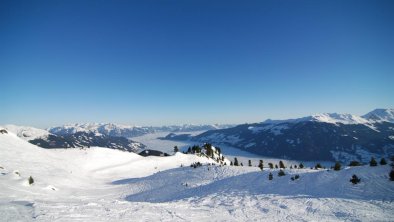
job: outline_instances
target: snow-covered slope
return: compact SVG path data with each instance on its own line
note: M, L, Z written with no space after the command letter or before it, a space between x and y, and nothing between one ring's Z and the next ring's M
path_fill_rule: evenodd
M277 170L266 169L262 172L256 167L242 167L206 165L213 162L209 158L179 153L170 157L142 157L138 155L105 148L79 149L42 149L19 138L13 133L0 134L0 218L4 221L390 221L394 206L394 183L388 180L389 166L347 168L340 171L333 171L302 169L285 170L287 176L277 177ZM361 183L354 185L349 182L350 176L356 173L361 179ZM198 161L204 165L196 168L188 166ZM34 178L33 186L26 183L29 175ZM300 175L300 179L293 181L289 179L296 174ZM269 172L273 173L273 180L268 180Z
M6 125L4 126L0 126L0 128L3 128L15 134L19 137L27 141L42 138L46 138L46 137L51 134L49 132L45 130L32 127L24 126L10 125Z

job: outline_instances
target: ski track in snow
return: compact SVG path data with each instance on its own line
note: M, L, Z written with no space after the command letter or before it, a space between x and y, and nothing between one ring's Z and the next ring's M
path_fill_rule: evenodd
M345 168L340 171L334 171L303 169L285 169L286 175L282 177L277 176L278 171L247 166L247 159L251 159L256 166L258 159L263 159L265 166L271 161L277 163L277 159L271 159L233 151L244 164L244 167L209 165L193 168L189 167L192 162L213 163L208 158L178 153L170 157L142 157L135 154L105 148L46 150L30 144L9 133L0 136L0 221L393 221L394 203L394 183L388 180L389 166L368 167L368 166ZM353 185L348 181L354 173L361 178L361 183ZM31 175L35 181L34 185L28 185L27 179ZM290 177L299 173L300 179L291 182ZM272 181L268 180L269 171L275 176ZM159 140L152 139L151 144L160 144ZM221 148L224 153L232 148ZM298 161L288 161L290 165Z

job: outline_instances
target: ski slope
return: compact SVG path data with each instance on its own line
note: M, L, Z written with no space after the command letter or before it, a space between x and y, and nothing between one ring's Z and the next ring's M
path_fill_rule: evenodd
M254 167L244 167L209 165L214 162L208 158L179 153L169 157L142 157L136 154L103 148L79 149L63 149L47 150L28 143L12 133L0 134L0 217L2 221L318 221L391 221L394 210L394 182L388 181L389 165L373 167L366 166L349 168L338 171L299 169L285 170L287 176L277 177L277 170L261 169ZM361 178L361 184L352 185L349 180L354 173ZM203 166L195 168L188 166L195 162L202 162ZM290 176L300 174L300 180L291 181ZM29 185L27 179L31 175L35 181L33 185ZM268 175L271 171L274 176L273 180L268 180Z

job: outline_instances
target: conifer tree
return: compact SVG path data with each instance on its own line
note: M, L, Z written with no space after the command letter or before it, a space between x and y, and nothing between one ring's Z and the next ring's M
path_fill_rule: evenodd
M361 165L360 162L356 161L351 161L349 165L350 166L360 166Z
M278 165L276 164L275 163L275 168L278 169Z
M334 166L334 170L337 171L339 171L341 168L341 164L338 162L336 162Z
M234 166L239 166L239 164L237 158L235 156L234 161Z
M241 161L240 166L243 166L243 163Z
M262 170L263 170L263 160L260 160L259 163L258 167Z
M28 179L29 186L30 185L34 183L34 180L31 175Z
M230 162L230 166L233 166L233 162L231 160Z
M279 163L279 168L284 169L285 169L285 166L282 160L280 160Z
M299 166L300 169L303 169L304 167L303 163L300 163Z
M381 158L380 163L380 165L386 165L387 163L385 159L386 158Z
M284 176L285 174L285 173L282 169L278 172L278 176Z
M351 181L354 185L355 184L359 183L361 179L359 178L355 175L354 174L350 180L350 183Z
M268 163L270 169L273 169L274 167L272 163Z
M180 152L179 151L179 150L177 146L174 146L174 153Z
M271 172L269 174L269 178L268 176L269 180L271 180L273 179L273 176Z
M394 168L393 168L390 173L389 176L391 181L394 181Z
M323 168L320 163L318 163L315 165L315 169L318 169Z
M377 161L373 158L375 157L371 157L370 166L377 166Z
M252 165L252 163L250 159L248 162L248 166L251 167Z

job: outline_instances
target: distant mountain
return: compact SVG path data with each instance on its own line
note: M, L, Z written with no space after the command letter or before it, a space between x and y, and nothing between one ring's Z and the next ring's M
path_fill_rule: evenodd
M56 127L52 127L47 129L50 133L58 135L66 135L73 134L79 132L89 132L98 133L110 136L116 136L129 138L157 132L181 132L204 131L231 127L234 125L222 125L218 124L210 125L194 125L190 124L180 125L179 126L175 125L158 127L148 127L130 126L117 124L107 123L91 123L87 124L79 124L67 125Z
M239 125L235 127L224 129L208 131L196 136L190 138L191 140L216 144L223 144L231 146L254 153L266 156L303 160L315 160L340 161L347 162L351 160L360 160L365 162L369 160L371 156L379 157L393 155L394 153L394 124L390 119L393 110L376 110L362 117L356 115L331 113L321 114L295 119L285 120L267 120L260 123ZM178 137L170 134L166 139L173 139L178 140L183 137Z
M389 122L394 123L394 109L376 109L372 111L363 116L362 117L370 121L379 122Z
M109 136L104 134L89 132L77 132L65 135L56 135L48 132L48 131L31 127L8 125L2 127L15 134L19 137L31 143L44 148L75 148L96 146L100 147L104 147L126 151L131 152L138 152L146 147L142 144L123 137Z

